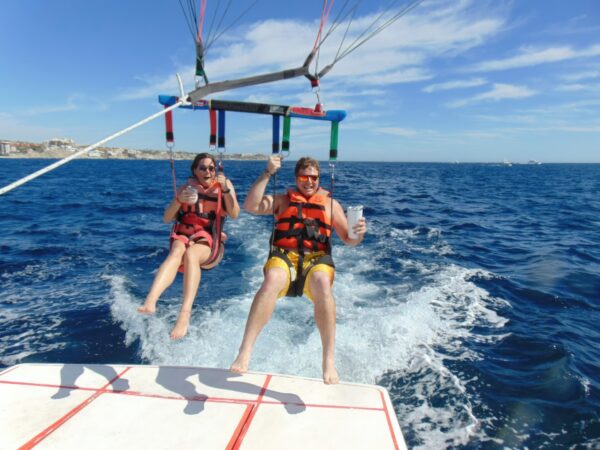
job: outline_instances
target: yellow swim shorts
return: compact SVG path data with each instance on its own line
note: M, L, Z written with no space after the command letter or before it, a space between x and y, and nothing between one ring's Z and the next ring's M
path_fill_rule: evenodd
M303 293L313 302L313 297L310 291L310 278L313 272L318 271L326 272L329 276L331 285L333 284L335 272L335 268L330 265L323 263L315 263L315 260L322 257L327 254L322 251L311 253L304 256L302 271L306 273L305 282L303 288ZM284 269L286 272L288 281L286 287L278 293L278 298L285 297L289 289L292 277L290 267L285 260L278 256L271 256L266 263L263 269L264 272L272 268L277 267ZM286 254L293 266L295 272L293 277L296 281L298 270L299 254L292 251L286 252Z

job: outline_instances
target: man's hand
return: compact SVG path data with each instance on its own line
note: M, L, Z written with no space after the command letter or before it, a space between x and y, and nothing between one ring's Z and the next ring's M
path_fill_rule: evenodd
M276 173L281 167L281 157L277 155L271 155L267 163L267 168L266 170L272 175Z

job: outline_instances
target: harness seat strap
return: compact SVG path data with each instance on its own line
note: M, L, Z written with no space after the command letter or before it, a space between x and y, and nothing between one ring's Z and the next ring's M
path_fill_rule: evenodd
M166 142L171 145L174 141L173 125L172 114L172 110L165 113ZM167 106L165 106L166 110Z

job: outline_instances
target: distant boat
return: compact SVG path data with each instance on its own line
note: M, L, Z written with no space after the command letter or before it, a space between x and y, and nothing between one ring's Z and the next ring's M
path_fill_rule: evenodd
M542 163L540 161L534 160L529 160L527 164L537 165L541 165Z
M509 166L508 167L512 166L512 162L508 161L510 160L504 159L503 163L501 163L505 166Z

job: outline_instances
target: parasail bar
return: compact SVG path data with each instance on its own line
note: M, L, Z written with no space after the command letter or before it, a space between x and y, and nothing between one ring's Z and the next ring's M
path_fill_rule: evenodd
M272 115L292 117L316 120L321 120L333 122L339 122L345 119L347 113L343 110L316 111L311 108L269 104L222 100L200 100L194 103L181 105L179 108L205 110L214 110L240 112ZM171 106L179 101L178 97L167 95L159 95L159 102L165 106Z

